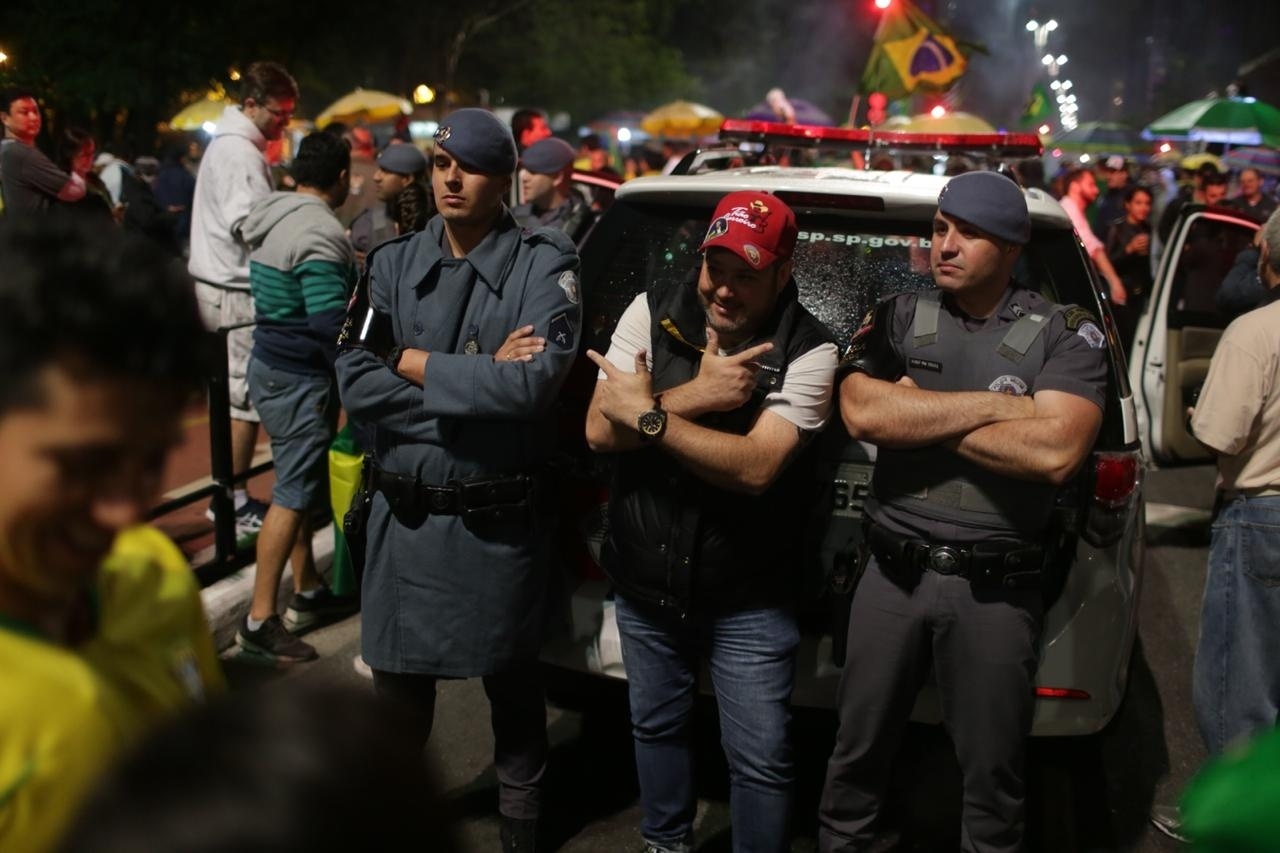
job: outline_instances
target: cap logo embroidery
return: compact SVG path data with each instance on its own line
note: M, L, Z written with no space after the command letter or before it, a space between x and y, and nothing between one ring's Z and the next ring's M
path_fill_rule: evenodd
M758 266L760 262L760 253L757 247L750 243L746 243L742 247L748 261L754 266Z
M761 204L762 212L754 208L760 202L753 202L750 208L746 206L736 206L726 213L723 218L729 222L743 225L758 233L764 231L769 213L767 207Z
M451 126L443 126L438 129L434 135L434 140L437 142L445 142L451 137Z
M712 222L707 232L704 242L720 237L727 233L729 229L729 223L727 217L721 217Z

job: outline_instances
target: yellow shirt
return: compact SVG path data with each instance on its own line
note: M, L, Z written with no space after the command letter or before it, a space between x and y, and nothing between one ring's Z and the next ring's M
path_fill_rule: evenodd
M142 525L120 533L102 568L97 581L98 625L95 635L75 649L52 643L22 625L0 619L0 851L47 851L55 844L85 792L120 750L165 715L226 688L194 577L182 553L159 531Z

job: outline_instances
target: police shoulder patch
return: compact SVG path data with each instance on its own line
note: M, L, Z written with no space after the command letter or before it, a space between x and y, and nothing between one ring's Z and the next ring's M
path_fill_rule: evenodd
M570 303L575 305L579 303L578 286L578 278L576 273L571 270L567 270L560 275L557 282L559 286L564 292Z
M1092 349L1102 349L1105 345L1106 340L1103 331L1093 322L1082 322L1076 332L1076 334L1083 338Z
M1068 329L1073 330L1077 330L1085 323L1093 323L1096 327L1096 320L1093 314L1086 309L1078 306L1070 306L1064 313L1064 320Z

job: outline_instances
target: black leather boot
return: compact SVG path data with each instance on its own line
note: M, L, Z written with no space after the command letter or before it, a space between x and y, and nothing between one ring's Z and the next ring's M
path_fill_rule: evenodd
M535 853L537 819L518 819L505 816L501 817L500 837L502 853Z

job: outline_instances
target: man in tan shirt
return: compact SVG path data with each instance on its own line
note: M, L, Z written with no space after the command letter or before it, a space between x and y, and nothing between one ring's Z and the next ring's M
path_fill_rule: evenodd
M1191 424L1196 438L1218 455L1218 492L1201 617L1200 636L1194 667L1193 699L1200 732L1211 755L1219 754L1231 742L1276 724L1280 707L1280 587L1280 269L1280 214L1272 214L1263 227L1258 275L1268 291L1259 307L1237 318L1227 328L1215 352Z

